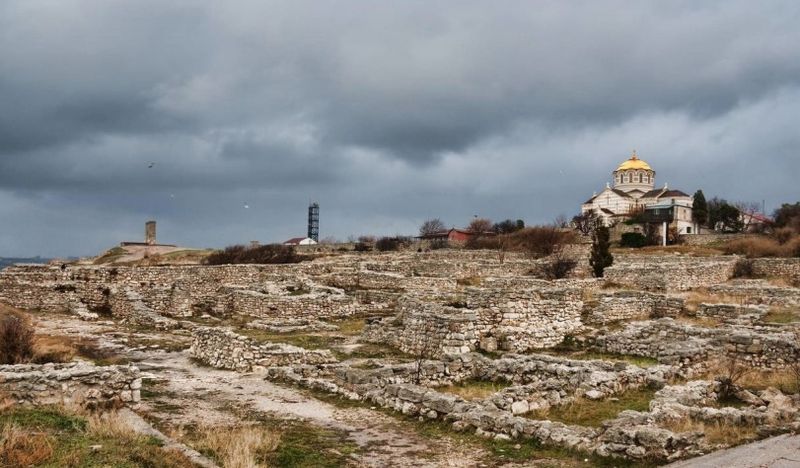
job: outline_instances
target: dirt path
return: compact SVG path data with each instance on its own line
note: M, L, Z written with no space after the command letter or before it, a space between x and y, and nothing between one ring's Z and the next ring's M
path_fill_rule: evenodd
M158 385L159 399L150 399L145 393L139 413L147 418L168 421L171 426L192 425L217 425L234 424L239 420L234 409L269 413L281 418L302 419L318 426L343 432L361 449L354 461L354 466L375 467L421 467L459 467L482 466L483 450L448 438L434 439L424 438L407 425L379 411L358 407L339 407L310 397L296 389L279 385L266 380L260 374L244 374L198 366L190 360L187 352L164 352L153 345L141 347L139 340L145 338L151 342L175 340L175 336L151 332L140 334L121 331L112 323L85 322L69 316L48 316L46 320L40 317L36 332L94 340L97 346L117 352L135 361L145 377Z

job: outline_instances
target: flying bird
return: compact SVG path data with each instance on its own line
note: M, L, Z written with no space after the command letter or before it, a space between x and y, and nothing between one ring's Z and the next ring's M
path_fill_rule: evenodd
M148 168L153 168L155 164L156 163L153 162L149 163Z
M249 204L245 203L244 206L245 209L249 209Z

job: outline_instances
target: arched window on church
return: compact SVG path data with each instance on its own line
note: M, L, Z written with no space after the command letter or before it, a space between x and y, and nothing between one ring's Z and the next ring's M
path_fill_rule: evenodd
M625 183L629 183L630 181L630 174L625 174Z
M638 182L641 183L643 182L643 175L644 174L640 173L638 175Z
M650 183L650 176L648 173L645 177L645 183Z

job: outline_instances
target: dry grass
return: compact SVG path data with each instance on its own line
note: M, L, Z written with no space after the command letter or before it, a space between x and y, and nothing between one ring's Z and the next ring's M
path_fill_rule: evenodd
M53 438L45 433L23 429L13 424L4 425L0 434L0 466L7 467L21 467L34 466L42 463L49 459L53 453Z
M266 466L269 455L278 448L280 441L280 434L271 430L257 426L242 426L229 428L209 427L200 428L195 435L196 440L194 445L202 452L210 452L221 465L226 468L252 468Z
M482 278L479 276L470 276L468 277L460 278L456 279L457 285L464 286L480 286L482 283Z
M661 422L660 427L664 428L676 433L702 432L707 443L714 445L732 446L757 439L757 427L748 424L744 425L730 425L719 422L702 422L693 420L689 418L680 419Z
M614 397L596 401L581 398L577 398L570 403L534 412L527 417L539 420L551 420L570 424L593 427L600 427L605 420L614 419L621 411L630 410L645 412L649 410L649 404L655 395L655 390L646 388L628 390L621 394Z
M465 400L470 401L476 401L485 399L511 385L506 382L496 382L469 380L455 384L436 388L437 391L451 394L459 396Z
M739 381L738 385L752 391L758 391L766 389L770 387L776 388L786 394L793 394L800 393L800 381L791 368L776 370L753 370L744 375Z
M91 413L79 408L68 408L60 406L25 407L12 405L0 408L0 467L33 466L117 466L122 467L145 466L155 468L188 468L194 466L190 460L177 450L164 450L155 438L137 433L130 427L122 416L115 412L101 414Z
M733 304L742 305L746 303L746 298L722 294L716 294L710 293L706 288L698 288L687 295L684 304L684 309L689 312L696 312L699 305L703 303L710 304Z
M70 338L62 336L36 335L34 342L34 356L33 361L36 363L63 363L72 361L77 353L75 343Z
M744 255L750 258L773 257L796 257L800 256L800 236L796 236L787 240L783 244L776 239L768 237L760 237L741 239L731 241L725 247L725 254L735 254Z
M786 324L800 321L800 311L798 308L778 307L771 307L768 313L763 316L761 320L766 323L771 323Z

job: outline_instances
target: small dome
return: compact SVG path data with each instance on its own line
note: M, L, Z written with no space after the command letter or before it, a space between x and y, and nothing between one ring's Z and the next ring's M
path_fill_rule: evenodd
M634 149L634 152L630 158L619 165L617 171L625 170L638 169L652 171L652 168L644 161L638 158Z

